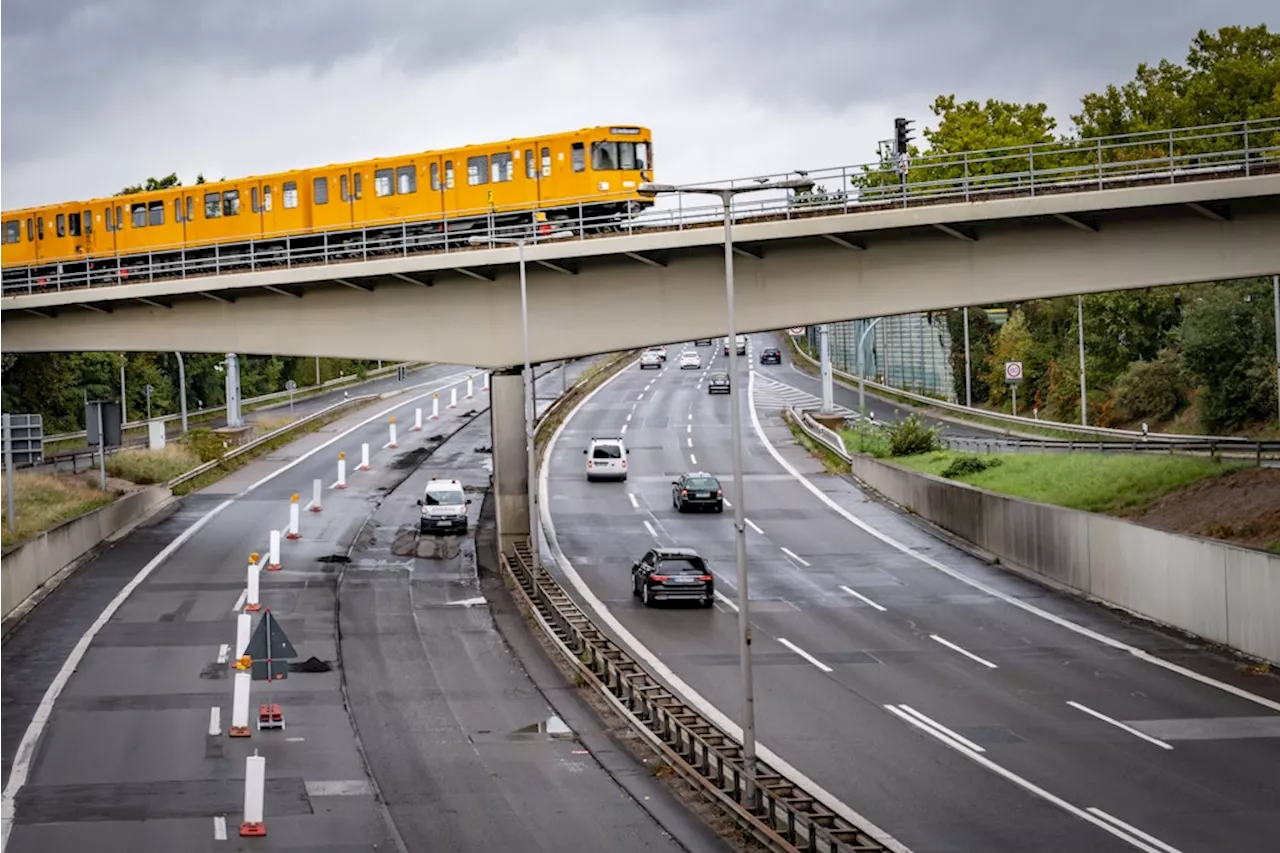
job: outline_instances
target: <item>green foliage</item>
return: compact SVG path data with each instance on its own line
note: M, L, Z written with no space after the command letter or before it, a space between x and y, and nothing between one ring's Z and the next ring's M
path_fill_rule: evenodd
M939 448L939 427L926 427L919 415L914 413L896 423L887 425L883 428L889 442L890 455L897 457L933 452Z
M1003 464L1003 460L998 456L983 457L975 455L963 454L955 457L946 468L941 471L941 476L948 479L975 474Z
M144 449L123 449L107 459L107 470L113 476L143 485L168 482L177 476L198 466L203 460L191 449L180 444L168 444L163 450L155 451Z
M1143 419L1160 421L1169 418L1188 404L1192 390L1186 379L1178 353L1171 349L1163 351L1155 361L1134 361L1118 379L1114 393L1112 412L1121 422L1131 422Z
M990 353L987 357L985 379L990 389L989 399L996 405L1002 405L1008 395L1008 387L1005 383L1005 363L1011 361L1026 361L1032 346L1032 335L1028 327L1026 313L1020 309L1011 312L1007 321L1000 328L994 337ZM1024 364L1024 376L1026 372Z
M186 448L199 457L201 462L208 462L222 455L229 449L224 440L209 428L197 428L189 431L182 441Z
M840 433L848 452L869 455L878 458L885 458L892 455L892 449L889 437L884 427L880 426L874 426L865 422L854 422L851 426Z
M115 195L118 196L173 188L183 186L176 173L172 173L162 178L148 177L144 183L125 187Z
M788 203L791 208L821 208L831 206L844 205L848 193L844 191L832 191L821 185L816 185L809 191L794 190L789 197Z

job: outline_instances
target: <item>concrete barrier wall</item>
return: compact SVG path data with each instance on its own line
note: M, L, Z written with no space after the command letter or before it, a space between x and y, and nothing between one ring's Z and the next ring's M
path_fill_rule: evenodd
M111 504L65 522L17 546L5 554L0 562L0 589L3 601L3 615L5 619L35 591L65 567L84 555L112 535L140 518L172 494L166 486L155 485L125 495Z
M853 474L891 500L1013 566L1034 573L1152 619L1274 662L1280 662L1280 556L1204 539L1161 531L1123 520L1000 495L944 479L898 468L860 455L852 459Z

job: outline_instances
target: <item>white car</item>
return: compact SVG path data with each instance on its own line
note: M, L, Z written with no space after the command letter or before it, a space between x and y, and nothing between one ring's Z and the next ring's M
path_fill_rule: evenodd
M680 369L692 368L696 369L701 367L701 358L699 353L695 350L686 350L681 353L679 361L679 365Z
M418 504L421 508L419 529L420 533L448 533L465 534L468 526L467 506L472 502L466 496L459 480L433 477L426 486L423 498L418 500Z
M622 439L618 437L593 437L584 453L588 457L586 463L586 473L588 481L611 479L627 481L627 451Z
M662 361L665 362L667 359L667 355L666 348L663 344L658 346L650 347L650 349L658 353Z
M644 351L640 357L639 368L642 370L648 367L653 367L658 369L662 369L662 357L655 351L651 349Z

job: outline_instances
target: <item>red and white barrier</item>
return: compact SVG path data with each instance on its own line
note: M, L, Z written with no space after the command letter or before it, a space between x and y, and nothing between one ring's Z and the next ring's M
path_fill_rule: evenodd
M243 837L248 836L258 837L267 835L264 819L265 770L265 757L259 756L256 749L254 755L246 757L244 797L244 812L239 834Z
M308 507L309 511L314 513L318 513L322 511L322 480L317 478L313 482L313 498Z
M369 451L369 445L366 443L362 443L362 454L361 463L358 469L364 471L370 470Z
M269 539L269 556L266 568L267 571L279 571L281 567L280 560L280 531L271 529Z
M251 673L246 670L239 670L234 677L234 685L232 719L228 733L229 737L250 737L249 720L249 706L251 679Z
M450 404L449 402L448 408L451 409L457 408L457 388L455 387L450 389L451 393Z
M391 448L397 448L396 421L395 417L391 417L389 420L389 443L384 447Z
M337 469L338 473L336 482L332 485L334 489L347 489L346 476L346 467L345 452L340 452L338 456Z
M243 656L251 637L252 619L250 613L241 613L237 615L237 623L235 653L235 658L238 659Z
M474 399L474 390L473 379L471 375L467 375L466 395L465 399L470 400Z
M256 552L249 556L247 572L246 603L244 608L245 612L255 612L261 609L259 598L259 556Z
M433 392L432 397L432 413L429 419L436 420L439 418L439 397L438 392Z
M415 409L415 421L414 426L410 429L413 431L422 431L422 410L420 407Z
M289 540L296 540L300 538L300 518L299 495L295 493L291 496L290 511L290 518L287 536Z
M482 384L481 391L487 392L489 389L489 372L487 371L482 374Z

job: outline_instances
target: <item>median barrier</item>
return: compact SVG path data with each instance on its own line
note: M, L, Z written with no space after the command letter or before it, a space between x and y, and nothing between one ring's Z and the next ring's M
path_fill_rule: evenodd
M841 453L854 477L889 500L976 547L985 558L1163 624L1268 661L1280 662L1280 556L1215 540L1159 530L1122 519L1012 497L895 466L865 455ZM792 418L810 437L839 453L793 408Z

